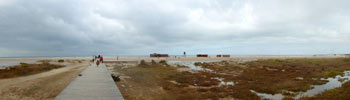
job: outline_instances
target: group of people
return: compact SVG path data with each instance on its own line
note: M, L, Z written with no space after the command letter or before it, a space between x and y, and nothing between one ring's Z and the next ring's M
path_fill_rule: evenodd
M100 65L98 64L103 63L103 56L99 55L94 57L94 61L96 61L96 65Z

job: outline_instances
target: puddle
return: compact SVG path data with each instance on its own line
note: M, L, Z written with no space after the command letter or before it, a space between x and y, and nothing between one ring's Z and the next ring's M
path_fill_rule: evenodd
M275 95L263 93L259 93L253 90L250 90L251 92L256 94L262 98L262 99L275 100L282 100L284 96L281 94L273 94Z
M202 61L169 61L166 63L173 65L179 65L188 66L189 69L197 71L206 71L213 72L213 70L205 68L203 68L200 66L195 66L195 63L198 62L204 62Z
M297 80L303 80L305 78L301 77L296 77Z
M224 78L215 77L211 79L216 79L220 81L220 82L219 86L228 85L234 86L236 84L232 81L226 82L225 83Z
M332 89L339 87L341 87L342 84L349 81L350 79L350 71L344 71L344 75L343 76L339 75L334 78L320 79L322 80L326 80L330 81L325 84L321 85L313 85L313 89L307 90L306 92L302 92L298 93L298 95L294 98L297 99L298 99L304 96L310 97L323 92L327 90ZM281 94L273 94L275 95L263 93L259 93L255 91L251 90L251 92L255 93L259 96L265 99L274 100L281 100L283 99L283 95ZM343 82L339 81L339 79L345 79Z
M350 80L350 71L344 71L344 75L343 76L339 75L334 78L320 79L322 80L326 80L330 81L325 84L321 85L313 85L314 88L302 93L300 93L294 98L298 99L303 96L307 96L309 97L323 92L327 90L332 89L339 87L341 87L342 84ZM338 81L340 79L347 79L342 82Z

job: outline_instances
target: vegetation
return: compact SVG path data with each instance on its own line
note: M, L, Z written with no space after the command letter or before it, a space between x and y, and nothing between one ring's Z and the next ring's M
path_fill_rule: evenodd
M47 63L38 64L34 64L20 63L20 65L8 67L7 66L6 70L0 70L0 79L6 78L10 78L23 76L35 74L54 69L63 67L65 66L59 65L55 65Z
M178 73L171 75L168 78L168 80L176 80L174 81L178 84L180 84L184 87L186 87L190 85L195 86L203 86L207 87L211 86L215 86L219 85L220 81L216 79L213 79L214 76L218 77L219 75L207 72L194 73L186 72L178 72Z
M112 74L111 77L112 75L112 77L115 82L119 82L120 80L120 76L117 76Z
M62 59L58 60L58 62L65 62L63 61L65 60Z
M212 70L216 72L221 72L225 73L226 72L239 71L243 70L245 66L241 64L236 63L238 62L232 62L223 61L219 62L212 62L208 63L202 62L196 62L195 65L197 66L201 66L203 68L207 68Z
M327 81L319 79L321 78L332 77L337 75L341 75L344 70L350 70L350 62L346 62L345 58L340 58L338 59L283 59L285 60L278 59L274 59L264 60L249 62L247 64L249 67L242 72L239 76L230 78L233 80L239 80L240 85L244 85L255 91L259 92L272 94L281 93L285 90L294 92L298 92L305 91L312 88L311 85L317 85L326 83ZM304 79L297 79L298 76Z
M344 74L343 71L327 71L329 72L324 72L324 77L335 77L335 76Z
M159 64L166 65L168 65L166 60L163 60L159 61Z
M312 85L316 85L325 84L327 81L320 79L323 78L332 77L343 74L343 71L350 70L350 62L349 58L339 58L335 59L274 59L254 61L244 63L230 62L225 61L219 62L195 63L195 65L213 70L213 72L203 71L177 71L177 68L185 68L181 65L169 67L165 60L158 63L154 61L150 62L141 61L141 63L135 67L119 68L118 72L122 74L122 76L127 76L131 78L121 78L121 82L116 83L120 86L125 86L121 90L125 98L131 100L156 99L168 99L173 100L182 99L187 100L210 99L214 100L227 98L228 99L232 98L246 100L258 100L261 98L250 91L253 90L262 93L276 94L280 93L288 97L283 99L289 99L295 96L299 92L305 91L312 88ZM345 83L342 89L331 90L336 92L327 93L327 94L346 93L347 89ZM234 85L220 85L221 81L215 78L221 78L225 82L234 82ZM346 98L346 94L341 98ZM326 97L319 99L327 99ZM314 98L306 98L310 100Z
M189 100L210 99L216 100L222 98L230 98L255 99L260 99L257 95L253 94L248 90L244 90L240 87L226 86L219 86L220 81L212 78L217 77L223 77L226 75L222 75L208 72L200 72L196 73L186 72L182 72L176 71L177 67L167 67L171 65L167 65L163 60L158 63L152 61L149 63L145 62L141 63L135 67L123 68L120 66L116 65L114 69L118 69L120 73L126 76L131 77L131 79L127 78L123 79L116 84L120 87L127 87L125 88L121 88L123 95L126 99L133 100L156 99L176 100L179 99ZM244 96L240 93L245 93ZM234 91L236 90L241 90L243 91ZM182 66L179 67L183 68Z
M143 60L136 67L120 68L124 66L117 66L119 65L114 66L114 69L119 69L118 71L125 76L133 77L130 79L125 78L124 81L121 75L121 81L116 84L120 87L129 87L127 88L120 88L121 92L122 92L125 99L130 100L135 100L156 99L160 99L162 95L163 94L165 94L163 90L163 93L160 85L165 84L163 79L171 74L175 73L176 72L176 68L170 67L163 67L161 64L153 62L152 64L148 63Z

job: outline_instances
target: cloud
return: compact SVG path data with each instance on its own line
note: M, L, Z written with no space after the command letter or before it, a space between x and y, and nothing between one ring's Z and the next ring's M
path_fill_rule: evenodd
M306 54L329 53L350 53L346 50L350 40L350 31L348 27L350 26L350 10L347 6L350 2L346 0L330 1L332 0L316 1L310 1L298 0L293 1L265 0L234 0L230 1L224 0L148 0L141 1L131 0L104 0L100 1L88 0L33 0L29 1L23 0L0 0L0 47L2 51L1 56L86 56L93 55L98 53L108 55L144 55L155 52L159 52L175 54L181 54L184 50L193 54L200 53L218 54L216 53L239 54Z

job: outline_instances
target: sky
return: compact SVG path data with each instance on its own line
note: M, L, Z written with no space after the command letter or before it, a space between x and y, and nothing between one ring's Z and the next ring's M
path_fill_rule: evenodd
M41 56L87 56L99 54L106 55L147 55L151 53L165 53L173 55L181 55L185 50L188 55L203 54L259 55L302 55L325 54L339 54L350 53L350 0L0 0L0 57Z

